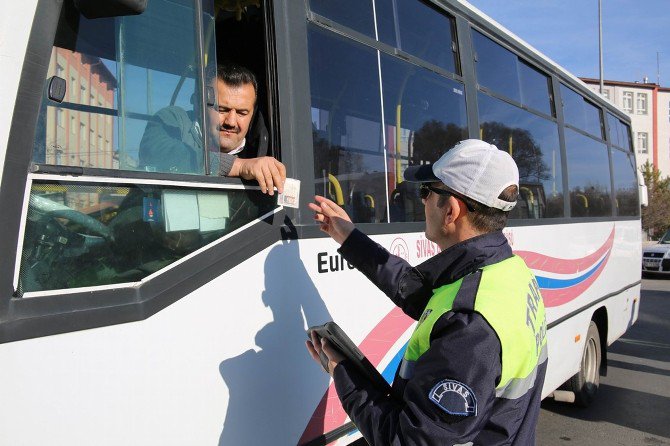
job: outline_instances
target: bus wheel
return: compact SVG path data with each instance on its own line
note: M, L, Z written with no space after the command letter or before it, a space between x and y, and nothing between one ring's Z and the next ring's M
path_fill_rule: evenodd
M600 338L598 328L595 322L591 320L581 362L580 371L571 378L570 383L571 388L575 395L575 404L582 407L587 407L594 399L599 386L600 367L602 356Z

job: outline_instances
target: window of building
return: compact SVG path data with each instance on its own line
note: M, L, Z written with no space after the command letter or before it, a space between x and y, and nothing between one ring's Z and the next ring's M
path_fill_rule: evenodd
M637 153L643 154L647 154L648 152L648 133L646 132L638 132L637 135Z
M633 113L633 92L628 91L624 91L623 93L622 100L622 106L623 110L629 113Z
M472 32L476 55L476 63L477 81L479 85L513 100L518 103L551 116L555 115L552 101L550 77L530 66L513 53L477 31Z
M64 110L60 108L58 108L56 109L57 119L57 125L62 128L64 128L65 124L64 115Z
M76 78L71 76L70 80L70 84L67 88L69 89L70 93L70 101L75 103L76 99L76 95L78 91Z
M603 89L603 95L606 99L610 100L610 90L608 89Z
M603 140L603 121L601 109L597 107L586 99L580 94L562 84L561 83L560 89L564 115L564 119L566 123L587 132L592 135L597 137Z
M637 93L636 109L636 113L639 114L646 115L647 113L647 97L648 97L647 93Z
M64 70L63 66L57 63L56 68L56 76L57 76L64 79Z
M71 116L70 122L70 126L71 134L76 135L77 129L77 125L76 118L75 116Z
M568 128L565 131L565 139L569 184L571 211L571 217L599 217L612 215L612 205L610 195L610 174L608 150L606 145L589 137Z

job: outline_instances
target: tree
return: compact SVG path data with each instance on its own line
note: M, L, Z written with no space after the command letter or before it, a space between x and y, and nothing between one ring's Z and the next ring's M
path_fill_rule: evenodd
M660 171L648 161L640 168L648 191L648 206L642 208L642 227L651 236L661 236L670 226L670 177L661 178Z

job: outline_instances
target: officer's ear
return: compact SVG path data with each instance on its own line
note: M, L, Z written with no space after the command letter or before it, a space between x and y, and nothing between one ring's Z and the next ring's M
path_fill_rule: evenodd
M446 225L454 223L458 218L462 218L466 215L461 208L461 206L465 206L465 204L453 196L448 196L446 201L443 206L444 212L444 218L443 223L446 227Z

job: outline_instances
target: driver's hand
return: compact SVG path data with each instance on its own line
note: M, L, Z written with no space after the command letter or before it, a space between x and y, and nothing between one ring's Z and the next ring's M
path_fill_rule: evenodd
M274 195L274 187L276 187L279 193L283 192L283 187L286 177L286 170L284 165L273 157L266 156L257 158L247 159L236 158L230 171L229 176L236 177L240 177L247 180L251 180L255 179L259 184L261 191L270 195Z

